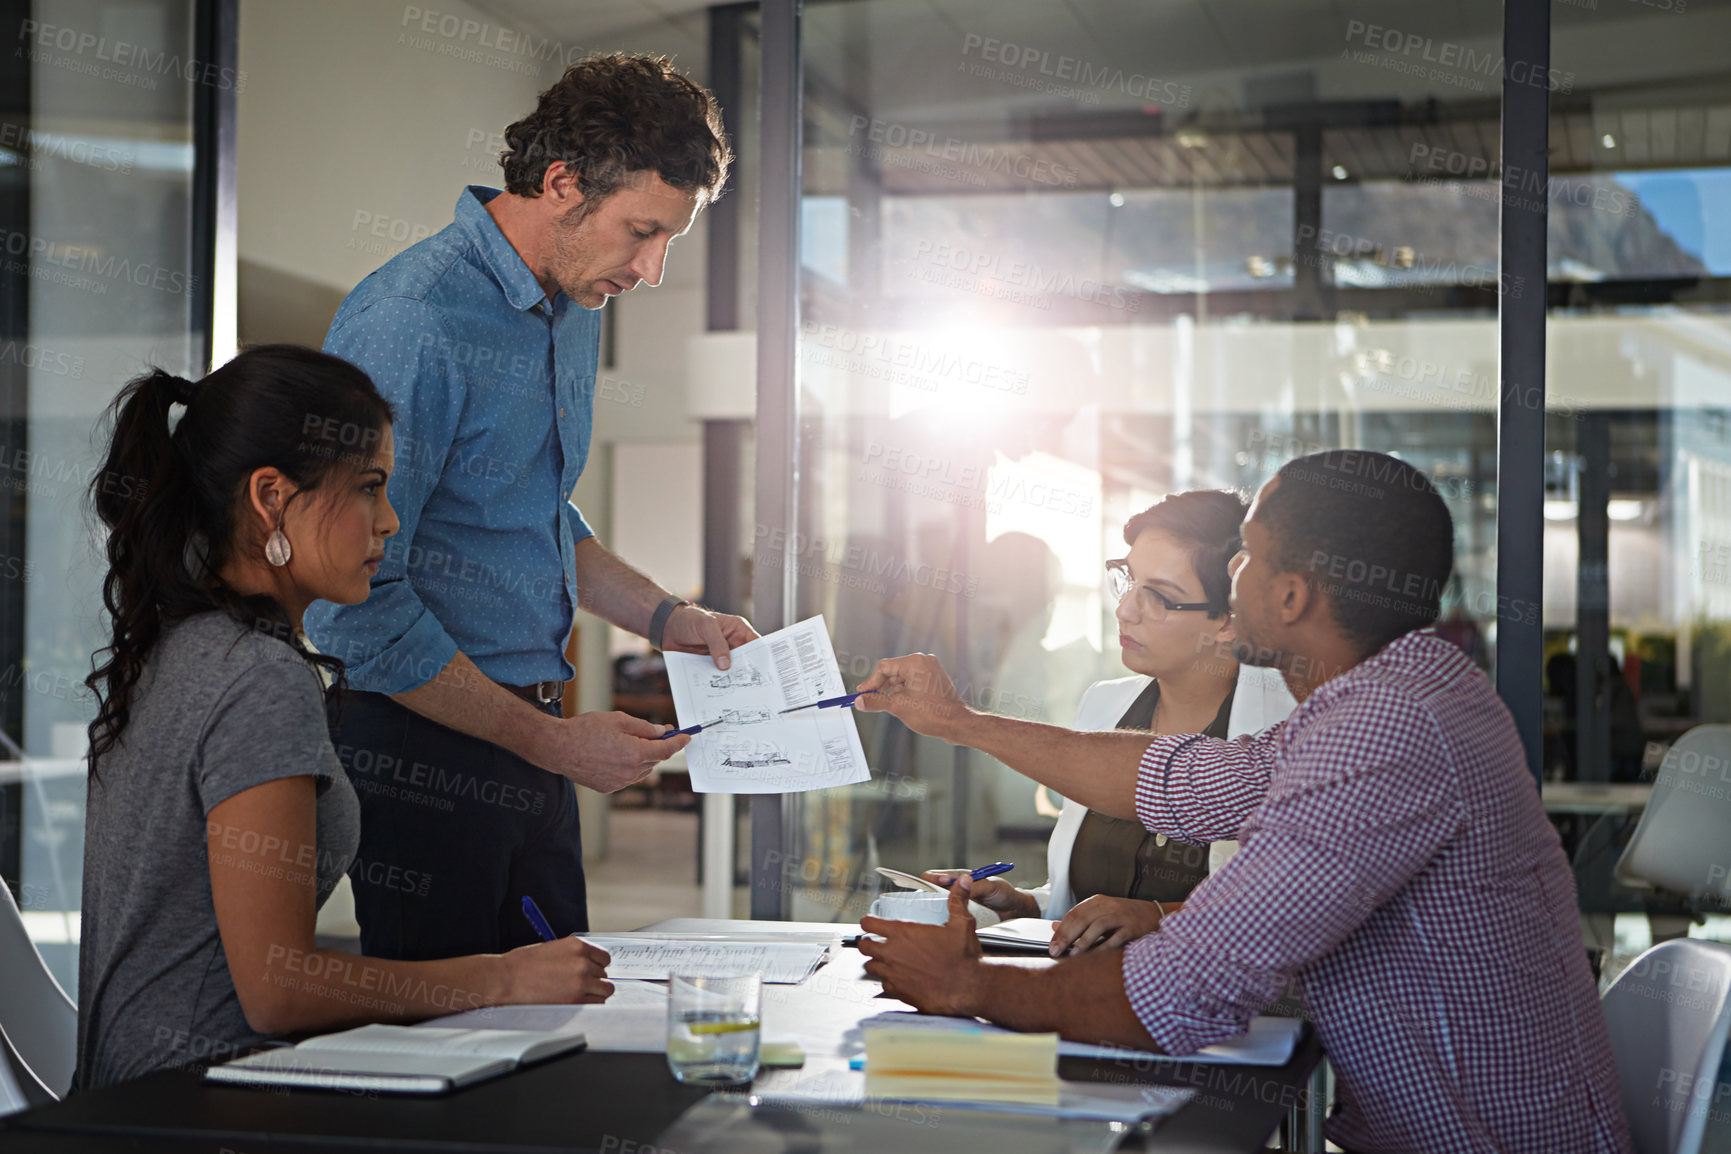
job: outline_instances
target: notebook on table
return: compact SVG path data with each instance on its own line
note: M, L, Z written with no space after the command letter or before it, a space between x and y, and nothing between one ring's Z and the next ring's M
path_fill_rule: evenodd
M1004 921L977 930L977 937L984 946L1044 955L1048 955L1050 946L1058 921L1038 918L1018 918Z
M587 1043L583 1034L516 1030L437 1028L371 1025L306 1040L295 1046L268 1050L208 1069L205 1081L234 1085L317 1088L363 1092L438 1094L506 1073L520 1066L581 1048Z

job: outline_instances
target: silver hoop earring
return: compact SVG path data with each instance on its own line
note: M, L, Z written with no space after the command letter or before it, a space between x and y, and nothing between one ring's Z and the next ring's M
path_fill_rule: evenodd
M265 557L270 564L276 567L281 567L288 564L292 556L292 551L290 543L280 528L274 530L268 539L265 548Z

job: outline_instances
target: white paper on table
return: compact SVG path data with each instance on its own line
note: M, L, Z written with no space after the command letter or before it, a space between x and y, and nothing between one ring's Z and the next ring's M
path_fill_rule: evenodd
M662 1013L667 1012L668 988L665 984L646 980L634 980L618 977L610 973L608 976L616 988L605 1004L611 1007L650 1007Z
M721 723L694 736L685 751L693 791L700 793L776 793L799 792L869 781L870 773L850 708L832 707L783 715L780 711L847 694L823 617L817 616L732 649L730 670L718 670L711 657L677 653L664 654L680 727Z
M661 1005L632 1004L615 1006L611 1002L597 1005L516 1005L489 1007L432 1019L415 1027L451 1027L477 1029L528 1030L585 1034L591 1052L665 1052L667 1017L664 993Z
M582 939L607 951L611 957L607 967L608 979L667 980L672 974L722 976L759 972L764 983L794 984L806 980L828 956L828 944L789 942L741 942L585 934Z
M1113 1045L1065 1041L1059 1043L1059 1056L1109 1059L1137 1058L1209 1064L1283 1066L1290 1060L1304 1023L1298 1019L1259 1016L1251 1020L1247 1033L1189 1054L1177 1055L1151 1052ZM1008 1029L976 1019L890 1012L861 1021L862 1029L876 1026L921 1027L944 1031L978 1031L990 1033L1008 1033Z
M1194 1089L1131 1083L1100 1083L1061 1080L1058 1105L985 1101L934 1100L934 1104L947 1109L970 1109L1001 1113L1115 1121L1128 1123L1169 1116L1197 1093ZM865 1104L865 1071L851 1071L844 1062L833 1060L809 1060L803 1070L767 1070L760 1073L750 1089L753 1102L759 1105L857 1107Z

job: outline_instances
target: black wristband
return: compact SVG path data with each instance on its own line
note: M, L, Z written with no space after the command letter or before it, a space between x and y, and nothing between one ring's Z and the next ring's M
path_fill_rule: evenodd
M669 596L659 604L652 615L646 636L653 648L657 650L663 649L663 633L668 620L677 608L691 603L678 597Z

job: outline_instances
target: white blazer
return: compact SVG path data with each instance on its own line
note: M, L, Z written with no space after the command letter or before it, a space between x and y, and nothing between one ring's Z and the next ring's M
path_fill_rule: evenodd
M1277 670L1241 665L1228 725L1228 738L1258 733L1286 718L1297 705ZM1069 881L1070 859L1087 807L1066 798L1048 844L1048 884L1028 892L1040 902L1044 918L1059 919L1075 904ZM1096 682L1084 693L1077 710L1073 728L1079 731L1111 730L1152 679L1139 674L1128 677ZM1237 842L1221 841L1210 846L1210 873L1220 868L1237 850Z

